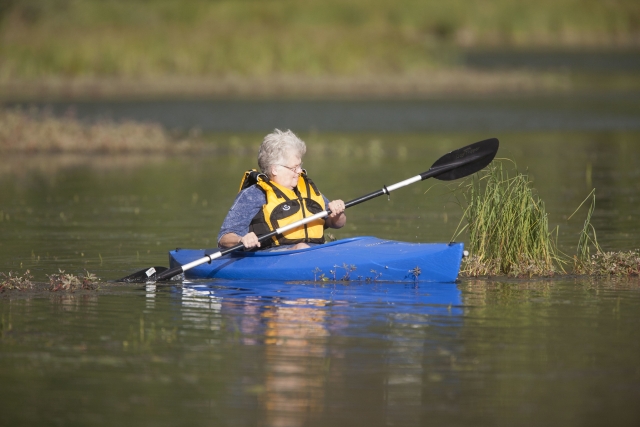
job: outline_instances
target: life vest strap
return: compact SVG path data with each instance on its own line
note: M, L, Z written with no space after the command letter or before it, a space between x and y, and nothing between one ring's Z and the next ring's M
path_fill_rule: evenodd
M260 180L264 181L268 181L268 177L263 173L259 172L255 169L250 169L245 172L242 178L240 185L239 192L256 184Z

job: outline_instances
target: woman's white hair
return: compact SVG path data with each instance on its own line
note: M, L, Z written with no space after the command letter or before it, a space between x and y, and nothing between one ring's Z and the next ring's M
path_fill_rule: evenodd
M276 165L283 165L289 156L295 155L301 158L306 152L306 144L300 139L290 130L284 132L276 129L271 133L266 135L260 147L258 155L258 165L263 173L270 177L272 168Z

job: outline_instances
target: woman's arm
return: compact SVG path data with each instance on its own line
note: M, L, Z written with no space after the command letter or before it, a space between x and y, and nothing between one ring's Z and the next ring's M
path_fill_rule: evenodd
M261 246L258 238L255 233L251 232L242 237L235 233L231 232L223 235L220 239L218 243L219 247L224 248L229 248L237 245L241 243L248 249Z
M222 225L218 235L218 247L223 248L230 248L240 243L241 239L248 238L242 242L246 248L252 248L259 246L257 240L255 233L249 233L249 226L252 219L258 212L266 201L264 193L254 186L244 190L237 196Z

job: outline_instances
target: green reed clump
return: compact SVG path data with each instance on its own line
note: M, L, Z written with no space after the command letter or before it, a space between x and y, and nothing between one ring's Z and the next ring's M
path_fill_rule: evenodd
M54 292L62 290L73 291L81 289L84 290L96 290L100 281L95 274L93 274L85 270L84 274L75 275L67 273L60 269L58 273L48 275L50 283L49 290Z
M498 275L509 275L519 277L539 275L548 276L557 272L561 261L556 243L550 231L544 202L535 194L528 176L517 171L512 177L501 162L496 162L479 174L474 175L463 194L465 208L463 218L468 224L457 232L456 237L466 230L469 237L469 250L472 255L464 263L462 273L469 276Z
M7 274L0 272L0 292L7 290L24 290L33 288L33 284L32 281L33 277L28 269L22 275L15 273L11 271Z

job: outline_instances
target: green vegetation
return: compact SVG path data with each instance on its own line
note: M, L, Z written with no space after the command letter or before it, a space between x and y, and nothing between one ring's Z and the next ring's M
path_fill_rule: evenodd
M145 79L178 76L205 77L214 81L229 76L251 77L292 76L407 76L424 73L439 67L455 65L457 48L545 48L637 47L640 39L640 4L635 0L617 0L606 2L595 0L454 0L447 1L403 0L311 0L303 2L291 0L242 0L232 1L184 0L179 2L170 0L6 0L0 3L0 81L52 78L120 78Z
M472 276L503 274L517 276L548 275L555 274L558 257L558 251L548 225L548 219L544 204L534 192L526 175L516 172L515 176L511 177L502 162L496 161L481 175L475 174L463 195L467 205L463 217L468 223L459 233L466 229L469 236L469 250L472 255L465 263L465 273Z
M640 274L640 254L639 250L626 252L604 252L597 243L596 235L591 219L595 206L595 189L591 192L570 218L591 198L591 204L578 240L576 255L571 257L559 251L553 232L549 228L548 216L544 203L536 194L527 175L515 170L515 174L510 175L503 162L496 160L485 170L475 175L463 185L461 205L465 207L462 220L468 223L456 231L453 241L465 231L468 235L470 256L465 258L461 272L462 276L493 276L504 275L516 277L551 276L558 273L566 273L565 266L573 262L572 274L634 276ZM591 249L595 249L595 254L591 255Z

